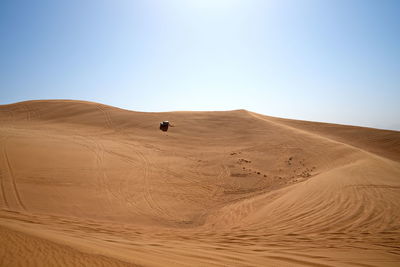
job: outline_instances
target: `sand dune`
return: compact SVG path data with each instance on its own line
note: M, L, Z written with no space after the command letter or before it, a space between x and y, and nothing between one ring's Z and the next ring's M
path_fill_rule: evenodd
M0 106L0 261L0 266L400 266L400 132L276 118L241 110L218 112L185 112L151 113L134 112L91 102L54 100L50 101L32 101ZM158 122L169 119L174 125L168 132L158 131Z

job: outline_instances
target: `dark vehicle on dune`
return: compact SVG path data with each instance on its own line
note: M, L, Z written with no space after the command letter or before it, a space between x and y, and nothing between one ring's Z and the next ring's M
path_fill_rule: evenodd
M160 130L164 131L168 131L169 125L170 125L169 121L162 121L164 122L160 122Z

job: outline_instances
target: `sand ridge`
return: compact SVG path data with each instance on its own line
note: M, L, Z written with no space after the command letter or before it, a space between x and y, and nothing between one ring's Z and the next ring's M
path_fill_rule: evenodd
M92 102L67 100L40 100L0 106L0 237L4 245L0 250L2 266L32 265L143 266L397 266L400 259L400 132L275 118L243 110L212 112L176 112L154 113L134 112ZM174 126L167 132L158 131L158 123L164 120L172 121Z

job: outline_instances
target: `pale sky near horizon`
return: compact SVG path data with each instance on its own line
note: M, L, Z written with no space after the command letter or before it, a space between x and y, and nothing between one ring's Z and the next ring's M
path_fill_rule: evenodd
M137 111L218 110L245 109L272 116L400 130L400 1L312 0L275 1L251 0L104 0L35 1L1 0L0 8L0 104L36 99L75 99L93 101Z

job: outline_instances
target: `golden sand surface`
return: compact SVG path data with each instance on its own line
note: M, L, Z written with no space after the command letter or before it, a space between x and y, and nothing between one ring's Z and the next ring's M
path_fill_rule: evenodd
M64 100L25 101L0 107L0 266L400 266L400 132L350 126L274 118L244 110L213 112L179 112L147 113L130 111L92 102ZM158 130L159 122L168 119L173 125L167 133Z

